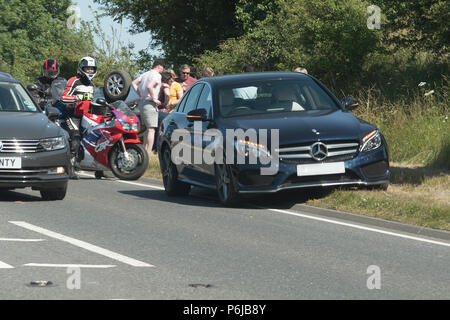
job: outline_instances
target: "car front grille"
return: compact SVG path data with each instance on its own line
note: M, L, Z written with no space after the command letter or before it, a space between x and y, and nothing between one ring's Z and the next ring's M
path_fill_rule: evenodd
M315 142L293 145L286 145L282 146L277 150L280 160L288 163L305 164L319 162L330 162L350 160L355 157L358 152L359 146L359 142L353 140L347 141L335 141L329 142L325 141L319 142ZM320 158L314 158L314 150L317 151L317 144L321 144L320 149L322 153Z
M15 140L17 139L10 140L6 140L0 139L0 154L3 153L34 153L39 152L44 150L42 146L40 145L39 140Z

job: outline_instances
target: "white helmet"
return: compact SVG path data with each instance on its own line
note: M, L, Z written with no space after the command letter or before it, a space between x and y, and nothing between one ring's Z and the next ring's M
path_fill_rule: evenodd
M86 77L90 80L92 80L96 74L97 70L97 64L95 59L87 56L88 57L84 57L79 61L78 66L78 73ZM94 68L94 72L87 72L83 69L86 67L92 67Z

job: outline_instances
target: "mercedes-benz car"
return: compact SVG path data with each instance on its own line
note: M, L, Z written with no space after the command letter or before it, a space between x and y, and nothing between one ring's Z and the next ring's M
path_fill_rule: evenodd
M66 195L68 183L70 166L70 152L66 135L62 129L49 119L56 120L59 116L59 112L56 108L48 107L45 114L40 108L20 82L7 73L0 72L0 191L30 187L34 190L39 190L43 200L62 200Z
M372 188L387 188L390 174L387 144L382 133L374 126L356 117L348 111L358 106L356 99L346 98L341 102L317 79L310 74L290 73L260 73L232 75L200 79L184 94L176 109L165 118L161 125L158 146L158 152L165 189L169 195L187 194L193 185L216 189L221 202L226 205L236 204L241 194L273 193L281 190L311 187L338 186L362 186Z

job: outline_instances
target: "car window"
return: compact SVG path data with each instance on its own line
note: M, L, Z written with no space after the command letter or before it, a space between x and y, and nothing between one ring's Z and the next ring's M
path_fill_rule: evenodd
M34 112L38 111L37 107L31 98L20 84L16 83L4 82L0 82L0 112L6 112L4 111L15 112Z
M186 92L182 97L180 102L177 105L176 112L183 112L184 107L186 103L187 97L188 99L189 92Z
M203 87L203 84L199 84L194 86L189 90L190 92L188 97L187 97L185 106L182 112L187 114L187 113L195 109L196 107L198 98L201 91Z
M248 83L244 86L238 84L220 88L218 92L220 114L224 117L229 117L247 115L270 113L291 112L305 112L317 110L339 110L339 107L327 93L311 79L294 80L290 79L277 79L275 80L265 80Z
M206 109L207 113L207 117L210 118L212 109L212 95L210 87L207 85L205 85L200 96L197 106L197 108L201 108Z

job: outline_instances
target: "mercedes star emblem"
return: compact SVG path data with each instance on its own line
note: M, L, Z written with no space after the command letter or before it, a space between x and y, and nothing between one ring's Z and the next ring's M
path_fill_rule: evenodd
M310 153L313 159L320 161L324 160L328 155L328 151L326 146L324 143L320 142L315 142L311 147Z

